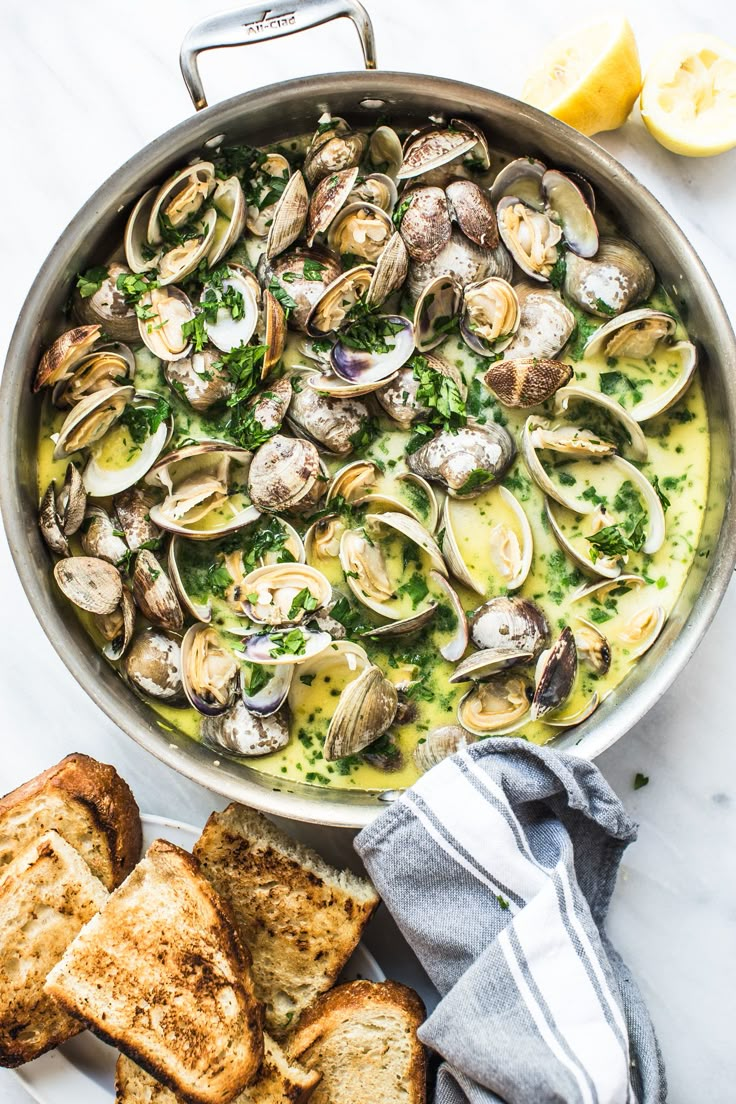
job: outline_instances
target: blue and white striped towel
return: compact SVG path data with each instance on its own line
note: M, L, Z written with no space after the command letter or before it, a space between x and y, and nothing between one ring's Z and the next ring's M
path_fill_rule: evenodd
M420 1031L420 1039L444 1059L438 1074L435 1104L663 1104L667 1088L659 1049L647 1009L626 967L602 931L622 854L637 830L596 767L576 757L512 739L483 740L436 766L356 839L356 847L385 902L443 998Z

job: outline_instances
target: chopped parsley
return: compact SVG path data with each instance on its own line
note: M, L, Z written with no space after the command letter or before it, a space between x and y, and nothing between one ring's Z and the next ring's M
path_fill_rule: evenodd
M82 274L78 274L76 284L79 293L82 298L88 298L95 294L100 288L109 275L108 267L104 266L92 266Z
M417 354L409 362L413 370L413 375L418 384L416 391L416 402L430 409L425 422L451 432L466 424L467 417L465 401L456 382L452 377L437 370L429 364L426 357Z
M670 500L664 492L660 484L658 476L654 475L652 482L655 491L661 503L664 512L667 511L671 504Z
M600 555L608 557L624 556L629 551L640 552L647 537L644 528L645 514L640 514L626 532L619 523L607 526L596 533L586 536L586 540L591 544L591 557L594 563Z
M313 282L322 282L322 274L325 268L324 264L311 258L306 258L303 263L303 278L308 281Z
M276 276L273 276L269 284L268 289L274 297L279 302L288 318L289 314L297 308L297 302L287 291Z
M491 485L495 482L496 478L495 473L482 469L473 469L461 486L457 490L457 495L464 495Z
M414 195L410 195L400 201L392 215L392 220L395 227L399 229L405 214L413 201Z
M423 576L416 571L407 582L398 587L398 593L407 595L411 600L413 609L416 609L420 603L426 597L429 592L428 586Z
M296 594L293 599L288 614L289 620L293 620L303 611L307 612L312 611L317 608L318 602L318 598L312 594L309 588L305 587Z
M395 346L389 339L402 330L403 323L377 313L378 307L371 307L360 298L348 312L346 327L341 331L340 338L342 344L354 350L379 354L389 353Z
M270 658L276 658L285 655L304 655L306 651L307 638L303 634L300 629L293 629L286 633L272 634L269 637L271 645L269 652Z
M563 285L566 273L566 260L564 251L560 250L557 258L550 272L548 279L552 287L559 290Z
M268 349L268 345L247 345L242 343L228 352L224 352L214 365L216 369L224 370L236 387L233 393L226 402L229 407L234 407L249 397L255 390L261 379L261 365Z
M243 688L250 697L254 697L271 682L272 675L268 668L260 664L246 663L242 666L242 676L241 676Z
M633 785L634 790L640 789L644 787L650 782L649 776L637 771L634 778Z
M120 423L126 427L134 444L140 446L148 439L171 414L171 406L162 395L156 401L154 405L150 406L146 405L136 406L128 404L119 419Z

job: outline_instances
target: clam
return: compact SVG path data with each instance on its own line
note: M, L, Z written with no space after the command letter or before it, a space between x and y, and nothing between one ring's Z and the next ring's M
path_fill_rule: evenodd
M582 499L579 494L567 491L563 485L553 479L539 458L538 451L550 450L569 457L598 459L613 457L616 446L587 430L572 426L557 427L545 419L531 417L526 420L521 439L521 453L529 474L536 485L548 496L574 512L587 515L595 510L595 504L590 500Z
M538 281L547 281L559 256L559 245L562 235L562 229L545 214L528 207L512 196L506 196L499 201L497 208L498 230L504 244L515 261L524 273Z
M42 535L50 549L58 555L67 557L70 553L67 538L77 532L84 518L86 502L86 491L78 469L71 462L67 467L62 487L57 494L55 480L51 482L43 495L39 509L39 523Z
M595 255L599 244L598 229L587 196L574 178L555 169L548 169L544 174L542 180L542 191L545 199L547 211L557 224L561 226L565 241L572 252L582 257L589 258Z
M563 552L584 572L606 578L614 578L622 572L619 556L610 557L599 553L594 558L592 545L586 541L586 536L592 536L616 521L603 507L599 505L590 517L589 534L576 534L577 540L573 536L569 535L559 511L550 498L545 497L545 512L553 534Z
M460 329L464 340L473 350L484 356L501 351L512 341L520 320L520 305L514 289L507 281L497 277L491 277L478 283L467 286L464 290Z
M450 240L452 233L452 224L447 196L442 188L427 186L412 189L403 195L401 205L403 212L399 226L399 230L411 262L426 263L436 260L443 248Z
M318 567L338 557L341 538L346 526L342 519L336 515L329 515L318 519L310 525L305 535L304 544L307 562Z
M503 405L522 409L539 405L547 400L570 381L573 375L573 368L565 362L544 358L528 357L503 360L491 365L484 377L484 381Z
M517 729L529 715L532 690L528 680L515 673L502 673L478 683L462 699L458 707L457 716L461 726L477 736L500 735Z
M85 555L105 560L113 565L117 565L125 561L129 550L124 539L120 536L106 510L98 505L89 505L86 510L81 528L81 545Z
M122 530L128 546L133 552L144 546L156 545L161 536L161 530L150 520L150 510L158 501L158 496L152 489L143 487L131 487L115 496L112 503L117 527Z
M575 605L590 602L591 612L603 610L606 616L606 637L610 647L620 646L622 653L631 661L638 659L650 648L660 634L666 619L666 612L660 604L643 601L647 587L651 585L641 575L621 574L616 579L593 583L580 588L572 598Z
M123 237L123 242L126 261L131 271L137 274L144 273L155 267L162 254L162 249L153 245L148 239L148 223L159 190L154 186L143 194L134 205L127 219Z
M173 287L162 288L158 287L148 292L141 298L140 305L143 312L138 319L140 338L151 352L162 361L175 361L189 355L193 343L182 331L183 326L194 319L195 312L188 298L180 289Z
M279 153L269 153L262 158L254 182L257 186L251 204L246 207L246 228L253 236L265 238L272 223L275 206L283 192L291 172L289 161Z
M371 665L366 652L362 646L349 641L335 641L328 649L299 665L298 680L292 682L288 697L290 708L297 709L304 686L311 687L315 679L323 679L329 682L331 686L339 686L341 682L346 683Z
M420 382L414 369L418 359L412 358L392 379L375 392L376 399L387 414L403 428L426 421L432 411L417 399L417 392ZM448 377L454 382L461 398L465 398L466 388L459 370L440 358L424 352L422 359L424 365L440 375Z
M324 759L331 761L359 752L386 732L393 722L398 702L397 691L378 666L369 665L343 689L328 729L323 750Z
M387 511L376 514L369 514L366 519L366 526L371 529L382 526L396 533L412 542L428 556L434 570L446 576L447 569L441 552L434 539L423 525L415 518L406 514L393 511Z
M472 497L501 480L512 463L515 453L515 445L512 437L503 427L495 423L482 426L470 422L455 433L441 431L408 457L408 463L410 470L428 480L438 482L445 486L452 497Z
M548 643L550 630L546 617L540 607L529 598L500 596L490 599L475 610L468 618L470 640L474 647L483 650L495 650L510 648L529 654L532 659L536 659Z
M79 608L89 613L100 615L111 614L120 604L123 586L119 571L108 562L95 557L83 556L75 556L59 560L54 568L54 575L57 585L66 598Z
M153 411L155 418L159 418L159 424L151 431L151 423L144 423L146 434L142 441L130 433L127 425L119 422L89 444L89 457L83 473L83 479L89 494L96 497L106 497L117 494L132 486L148 472L170 440L173 429L173 419L169 408L166 418L156 412L160 397L154 393L138 392L133 395L129 405L133 413L145 409Z
M55 405L64 408L73 406L87 396L115 385L127 385L132 382L136 369L135 356L126 345L116 342L108 345L98 345L94 351L88 353L75 363L69 374L63 378L54 386L52 397Z
M131 642L134 632L136 616L136 607L131 593L127 588L123 587L120 604L112 613L103 615L96 615L94 619L97 630L105 641L103 652L107 659L115 662L122 658Z
M465 503L460 499L447 497L443 506L442 525L444 531L443 554L451 573L467 587L484 596L493 584L487 580L488 561L499 584L510 591L522 586L530 571L533 553L533 536L525 510L508 488L499 485L478 500Z
M291 381L286 377L282 377L269 384L265 390L257 394L254 399L249 402L248 409L263 432L269 434L277 432L281 427L283 422L293 394Z
M112 386L93 393L75 405L70 411L59 430L53 455L55 460L66 458L76 452L89 447L102 438L120 417L135 393L134 387L124 387Z
M408 179L420 176L437 169L457 162L462 158L473 152L477 161L486 167L489 162L487 145L484 137L477 128L463 120L453 119L449 126L438 124L431 124L411 134L404 145L402 163L397 173L397 179Z
M131 275L131 270L125 265L115 262L106 265L106 273L99 286L90 296L82 297L78 288L73 295L73 313L82 325L99 325L112 341L125 343L138 340L138 323L134 307L127 300L124 293L118 286L119 277Z
M164 530L185 535L193 539L210 539L233 531L255 520L259 511L244 495L242 488L249 466L251 455L246 449L216 441L202 441L197 444L178 449L164 456L155 463L144 478L147 485L164 488L166 495L165 499L150 509L150 520Z
M159 561L150 550L142 549L137 552L132 578L132 591L136 604L146 618L158 627L176 632L182 629L184 621L183 613L175 591L169 578Z
M529 157L523 157L511 161L499 171L494 180L490 193L493 204L497 206L505 196L514 197L528 207L538 211L544 211L545 200L542 190L542 182L547 167L541 162Z
M398 192L395 182L389 175L382 173L372 173L360 178L354 185L348 197L348 201L372 204L391 214L398 200Z
M539 657L536 673L536 684L531 707L531 720L539 720L545 718L547 714L561 707L568 699L572 691L577 673L577 656L574 636L570 627L566 626L550 649Z
M648 454L648 446L646 438L637 421L614 399L598 391L594 391L579 385L568 385L559 389L555 395L554 414L559 415L567 414L572 403L584 403L603 411L605 415L620 427L628 441L628 449L635 460L641 462L646 461Z
M321 477L319 455L314 444L305 440L288 438L279 434L272 437L255 452L248 476L248 490L252 503L257 509L272 512L295 507L305 499L311 500L312 494Z
M611 660L611 647L606 637L591 621L578 617L574 637L578 659L582 661L598 675L603 676L607 674L610 668Z
M336 498L351 504L362 505L406 513L413 517L430 532L434 532L438 518L438 507L435 494L430 485L421 477L409 472L401 472L393 477L386 477L371 460L358 460L347 464L333 475L326 496L327 505Z
M169 703L176 703L182 696L183 690L181 676L180 649L180 638L176 635L153 628L140 631L133 641L123 662L123 671L130 684L145 696Z
M445 725L430 731L425 739L417 745L413 755L414 763L422 774L449 756L475 742L472 734L460 725Z
M367 203L350 203L342 209L331 222L327 234L328 246L339 255L347 255L359 257L373 264L377 261L393 233L394 228L390 216L380 207Z
M368 290L365 296L365 302L367 306L380 306L394 292L400 289L403 285L407 275L409 262L408 254L400 233L393 233L377 260Z
M288 628L276 628L267 633L255 633L243 638L242 658L252 664L268 666L297 665L321 653L333 643L329 633L297 626Z
M78 326L61 334L49 347L42 356L35 373L32 386L33 393L37 392L43 387L57 384L61 380L67 378L76 364L92 349L101 336L101 325Z
M350 312L366 295L370 286L374 270L370 265L358 265L341 274L326 288L310 312L306 324L307 331L310 335L319 337L337 330L349 323Z
M565 728L577 725L591 716L597 707L601 699L597 692L593 692L587 700L582 705L574 704L572 708L551 713L545 717L545 723L555 728Z
M386 125L381 125L374 130L369 140L368 153L368 158L371 164L394 178L400 169L403 159L402 143L394 129Z
M234 701L238 680L238 664L232 652L225 646L219 633L208 625L194 624L184 635L181 645L181 672L183 688L189 702L199 713L215 717L227 712Z
M529 358L555 358L570 338L575 327L575 316L562 300L558 293L550 287L521 283L514 287L520 307L520 317L518 327L505 351L507 361L516 357Z
M428 578L432 589L444 605L442 621L437 616L434 630L433 639L441 655L449 662L456 662L463 656L468 644L468 630L467 619L460 598L444 574L436 571L429 571Z
M210 238L207 260L210 269L216 267L235 245L242 234L246 224L246 203L242 187L236 175L217 182L212 198L216 216L215 226Z
M514 644L510 643L473 652L458 663L448 681L453 684L474 681L484 681L501 671L519 664L524 665L530 663L533 654L528 650Z
M289 740L289 732L286 718L279 712L267 715L249 711L242 699L237 699L230 710L220 715L203 717L200 727L200 735L203 743L212 750L232 756L248 758L268 755L286 746Z
M631 416L638 422L643 422L655 417L668 410L683 397L693 379L697 365L697 353L695 345L687 340L671 346L668 355L677 357L680 367L678 373L669 385L660 393L637 403L630 410Z
M251 281L245 278L234 268L229 266L218 287L205 283L200 303L205 309L205 321L204 325L209 341L222 352L229 352L236 347L247 344L255 332L258 321L259 309L257 298ZM213 321L208 320L213 309L215 315ZM219 304L214 311L214 303Z
M439 276L453 277L462 287L495 275L511 282L513 274L513 264L509 253L501 242L494 248L479 246L466 237L458 227L454 227L448 240L433 259L426 262L413 262L410 266L406 284L408 292L416 299L429 282Z
M282 253L298 238L305 226L309 204L309 197L302 172L296 171L288 180L280 198L274 207L265 247L265 255L270 260Z
M564 292L575 303L591 314L603 317L620 314L650 296L656 283L654 270L646 255L632 242L623 238L602 237L597 251L594 257L587 259L571 253L567 255Z
M359 323L347 327L339 336L331 352L331 363L333 371L343 380L358 386L374 383L380 385L396 373L414 354L414 336L412 323L406 318L396 315L378 316L378 321L384 325L383 335L378 340L374 340L371 348L366 349L364 341L356 339Z
M262 363L261 372L261 378L266 380L272 369L279 363L284 351L286 342L287 322L285 310L267 287L262 293L261 310L257 331L259 341L267 347Z
M263 717L267 717L277 712L282 706L286 700L291 686L295 667L291 665L279 665L265 669L269 680L263 685L252 690L245 667L241 671L241 690L243 703L250 712L258 714ZM251 670L263 671L263 667L252 667Z
M477 245L494 250L499 242L497 222L493 204L487 191L473 181L462 179L450 182L445 189L451 217L466 237Z
M415 345L418 351L425 353L434 348L447 337L448 332L454 327L462 305L463 297L463 289L461 283L454 276L442 274L429 281L420 294L415 304L414 315Z
M204 213L201 221L197 226L197 233L180 244L176 244L157 259L157 279L160 287L167 286L185 278L192 273L207 256L210 250L217 220L217 212L211 208Z
M351 193L359 172L359 167L355 166L326 176L315 186L309 205L305 234L307 245L311 247L317 235L325 232L334 218L346 202Z
M165 364L165 376L171 387L186 399L192 408L198 412L207 410L218 403L223 402L233 393L234 385L227 371L223 368L219 352L213 349L206 348L199 352L191 351L190 356Z
M307 151L304 164L304 174L310 187L314 187L321 180L331 174L358 165L367 145L367 138L364 134L350 130L342 120L342 124L316 135Z
M225 594L230 606L236 605L247 618L256 623L276 626L300 623L313 612L329 605L332 597L332 590L328 581L322 573L307 564L289 563L264 566L253 570Z
M337 258L327 249L314 246L309 249L297 248L280 255L271 262L267 262L264 255L259 263L258 272L262 285L272 290L274 286L278 287L283 295L296 305L289 308L288 325L298 330L305 331L307 319L314 305L328 286L341 274L341 267Z
M622 357L633 359L643 359L654 355L661 343L670 344L677 330L677 322L673 316L662 311L647 309L637 309L620 314L597 329L588 340L585 346L585 356Z
M354 447L353 441L367 423L369 416L368 408L357 399L341 398L320 394L310 387L303 387L293 395L287 417L292 426L329 452L338 455L347 455Z
M184 226L202 210L204 204L214 190L216 182L214 166L211 162L202 161L194 163L179 171L159 189L153 200L148 218L147 229L147 240L154 245L164 242L167 226L176 229Z

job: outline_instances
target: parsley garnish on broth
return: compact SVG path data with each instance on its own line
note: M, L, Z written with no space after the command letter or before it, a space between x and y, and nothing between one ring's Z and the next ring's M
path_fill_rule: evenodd
M126 427L134 444L141 446L148 437L154 434L159 427L171 414L171 406L164 397L160 396L152 406L145 405L137 406L128 403L118 421Z
M363 300L359 300L347 313L347 326L340 333L340 343L354 350L381 354L388 353L396 346L390 339L403 329L402 321L394 322L388 317L377 314L378 308L369 306Z
M88 298L95 294L100 288L109 275L109 269L105 266L94 266L77 276L76 285L82 298Z

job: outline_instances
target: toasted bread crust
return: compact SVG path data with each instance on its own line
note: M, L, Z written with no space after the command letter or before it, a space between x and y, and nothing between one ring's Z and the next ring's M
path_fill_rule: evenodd
M415 991L395 981L374 982L365 980L358 980L338 986L321 996L304 1014L284 1045L291 1058L300 1059L319 1039L339 1027L352 1016L370 1006L384 1006L398 1012L414 1035L409 1066L404 1081L409 1088L406 1104L426 1104L426 1052L415 1035L427 1015L423 1002ZM354 1056L357 1065L356 1076L360 1074L360 1054ZM344 1062L349 1063L352 1056L346 1053Z
M4 827L18 808L26 803L30 805L43 794L55 791L66 800L82 807L93 829L105 843L105 850L109 858L109 869L104 869L104 864L95 869L91 866L92 872L102 880L108 890L116 889L132 870L141 855L142 835L139 809L130 788L111 765L101 763L83 753L73 753L0 799L0 842ZM64 836L63 825L48 825ZM74 839L67 839L71 845L75 846Z
M253 954L253 975L258 997L265 1003L267 1028L279 1039L310 1002L335 983L380 899L368 881L332 868L315 853L294 841L257 812L232 804L221 813L212 813L193 851L205 874L232 906L239 933Z
M255 1077L263 1059L261 1008L255 998L249 968L249 955L240 942L227 906L203 876L193 856L165 840L156 840L126 883L111 896L107 906L85 930L47 980L45 991L101 1038L116 1047L188 1104L229 1104ZM177 1002L186 994L194 1004L184 1009ZM205 1073L200 1067L203 1056L208 1059L216 1048ZM165 911L167 893L171 897L172 915ZM223 1002L238 1006L234 1017ZM224 1037L232 1029L238 1037Z
M79 854L57 833L51 830L38 838L4 869L0 877L0 1066L15 1067L38 1057L81 1031L84 1026L55 1002L43 989L46 974L58 961L84 924L103 906L108 894L101 882L95 878Z

